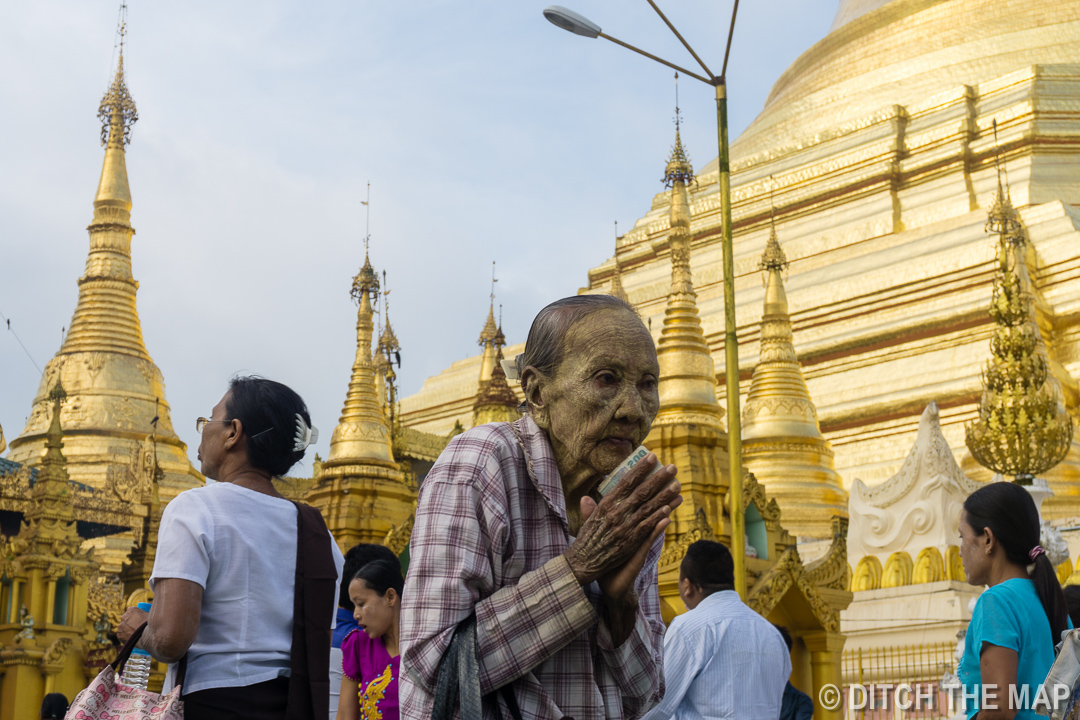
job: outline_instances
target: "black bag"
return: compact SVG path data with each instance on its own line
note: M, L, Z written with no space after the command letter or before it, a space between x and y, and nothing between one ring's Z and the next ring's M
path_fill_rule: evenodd
M440 662L431 720L453 720L454 710L460 705L460 720L483 720L483 698L480 693L480 675L477 655L476 624L475 613L457 626L447 650ZM513 720L523 720L512 687L511 682L498 691L506 703ZM489 697L494 704L496 717L502 720L502 713L497 699L492 692Z

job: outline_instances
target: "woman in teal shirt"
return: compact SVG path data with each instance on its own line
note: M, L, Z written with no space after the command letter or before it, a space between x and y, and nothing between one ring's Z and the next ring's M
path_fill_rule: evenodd
M1039 515L1031 496L1022 486L1000 481L979 489L965 500L960 522L960 553L969 584L989 586L977 601L965 640L965 651L959 667L967 716L985 720L1039 717L1033 709L1042 684L1054 660L1054 648L1068 624L1064 597L1054 568L1039 544L1040 532Z

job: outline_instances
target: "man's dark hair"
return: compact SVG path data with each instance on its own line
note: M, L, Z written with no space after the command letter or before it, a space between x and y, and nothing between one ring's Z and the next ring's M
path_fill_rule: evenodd
M297 430L296 414L301 416L310 428L311 422L309 412L302 398L292 389L281 383L254 376L237 376L230 383L230 393L226 405L226 420L240 419L243 427L243 432L247 439L247 453L250 464L275 476L281 476L304 457L304 451L294 451L294 447Z
M400 564L399 560L389 548L375 543L360 543L349 549L345 554L339 598L339 606L351 612L355 609L348 592L349 585L361 568L370 563L379 560L386 560Z
M734 589L734 564L730 551L723 544L709 540L699 540L689 545L680 567L680 578L689 579L692 585L700 587L708 594L721 590Z
M778 630L784 641L788 649L789 653L793 650L793 640L788 629L784 626L774 624L774 627Z
M402 596L404 581L400 564L396 559L392 561L381 559L369 563L360 568L352 579L361 581L366 587L382 596L391 588L395 589L398 597Z

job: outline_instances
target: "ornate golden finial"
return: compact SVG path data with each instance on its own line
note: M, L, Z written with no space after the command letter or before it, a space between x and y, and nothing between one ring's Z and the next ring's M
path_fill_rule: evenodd
M370 301L377 299L380 289L379 279L370 262L369 255L366 247L365 250L365 261L359 273L354 278L350 295L358 304L366 293ZM368 244L365 239L365 246Z
M386 279L387 273L383 270L383 285L386 289L382 290L383 302L384 325L377 348L385 358L387 365L397 364L400 369L400 344L392 328L389 317L389 302L388 297L390 293Z
M58 376L55 386L50 389L48 396L53 405L51 421L46 436L45 446L47 450L42 464L49 464L63 461L61 450L63 446L60 415L61 411L61 404L67 399L67 394Z
M770 236L768 240L759 265L759 269L766 273L771 269L786 270L789 264L785 254L779 242L775 224L775 204L773 198L773 188L770 186Z
M63 402L67 397L66 391L62 384L62 381L58 378L56 383L50 390L48 395L49 399L55 402Z
M125 83L123 65L123 47L126 34L126 20L127 8L126 3L121 3L118 22L119 48L118 62L115 75L99 106L98 116L102 123L101 140L103 147L111 140L121 146L130 144L132 126L138 119L136 106Z
M675 76L676 106L675 111L676 138L670 154L663 181L666 187L673 187L678 180L688 185L694 181L694 176L692 166L685 150L681 142L680 128L681 122L681 115L678 103L678 74L676 71Z
M983 390L978 418L965 427L966 443L973 456L981 465L1004 475L1014 475L1016 483L1028 485L1033 478L1058 464L1067 454L1073 435L1072 421L1059 397L1060 390L1049 373L1049 363L1041 348L1041 334L1034 320L1031 298L1026 288L1027 272L1024 254L1027 241L1026 232L1009 197L1007 182L1002 186L1002 167L998 164L998 190L988 215L987 232L998 234L998 267L989 314L998 326L991 338L991 357L983 373Z
M367 293L372 303L378 299L380 288L378 277L371 265L369 257L370 241L370 181L367 185L367 200L361 202L366 208L366 221L364 242L365 252L365 261L360 271L354 278L350 293L352 298L359 303L362 295Z

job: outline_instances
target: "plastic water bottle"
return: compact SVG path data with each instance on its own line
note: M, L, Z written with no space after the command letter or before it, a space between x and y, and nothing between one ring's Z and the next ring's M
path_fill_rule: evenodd
M120 681L123 684L137 689L146 690L148 683L152 659L149 652L135 647L125 665ZM150 603L141 602L137 604L140 610L149 611L151 607Z

